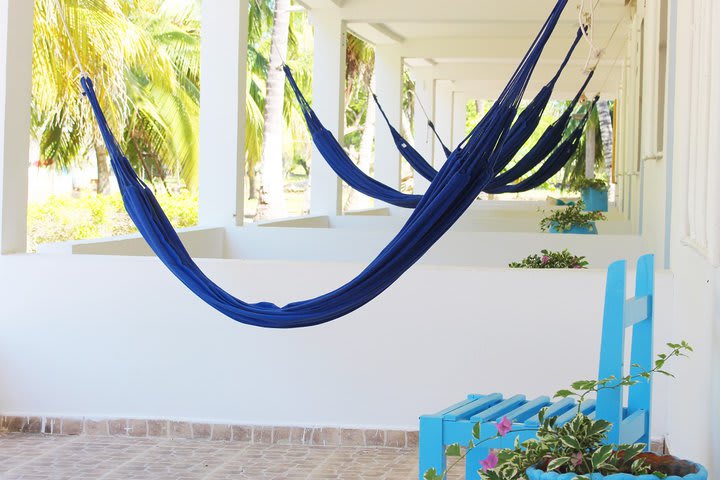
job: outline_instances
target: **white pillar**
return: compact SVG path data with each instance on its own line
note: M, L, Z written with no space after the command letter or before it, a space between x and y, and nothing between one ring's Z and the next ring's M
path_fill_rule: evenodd
M312 11L311 20L314 27L313 107L321 122L342 142L344 131L345 44L346 43L344 22L338 17L335 11L318 9ZM339 215L342 211L342 185L340 180L316 149L314 149L310 175L311 191L311 202L310 213L314 215Z
M467 116L466 107L468 100L468 95L463 92L453 92L453 112L452 135L451 144L447 146L452 149L456 148L466 137L466 118Z
M433 160L433 149L435 141L427 122L426 113L430 120L434 121L434 114L435 82L431 75L421 73L421 69L413 69L413 75L415 82L414 134L415 143L414 147L426 160L432 164ZM422 194L426 192L430 182L416 172L414 174L414 193L418 194Z
M392 125L401 132L402 104L402 75L403 63L398 47L393 45L378 45L376 49L375 66L376 91L385 112ZM375 179L393 188L399 189L401 181L401 157L390 132L378 111L377 117L382 123L376 131L375 160L374 165Z
M34 0L0 0L0 254L24 253L26 249L29 145L30 133L30 113L32 82L32 49Z
M444 80L436 80L435 111L436 122L435 126L439 135L446 144L451 143L452 139L453 107L453 102L452 81ZM434 165L436 169L440 169L445 162L446 158L444 151L440 142L436 140L434 150Z
M248 34L248 0L216 0L202 2L201 84L202 88L200 119L199 223L204 226L229 226L242 225L244 214L245 132L246 112L245 108Z

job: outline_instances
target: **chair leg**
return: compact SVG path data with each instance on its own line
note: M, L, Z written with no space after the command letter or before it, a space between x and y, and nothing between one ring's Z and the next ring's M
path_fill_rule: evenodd
M431 468L435 468L436 473L440 474L445 470L446 466L445 447L443 442L442 421L442 417L433 417L420 417L419 447L419 480L423 480L424 473Z
M465 472L466 470L465 478L468 480L479 480L480 478L478 471L481 467L480 461L485 459L488 456L490 449L486 444L475 448L468 453L465 459Z

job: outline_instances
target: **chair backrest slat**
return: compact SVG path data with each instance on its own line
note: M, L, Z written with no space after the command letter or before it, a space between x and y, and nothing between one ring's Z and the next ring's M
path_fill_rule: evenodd
M653 255L645 255L638 260L635 287L635 296L626 300L626 261L614 262L608 269L600 355L599 379L614 377L618 383L625 374L625 340L626 328L633 328L630 358L630 373L635 374L652 369L653 354L652 341L653 331L654 263ZM613 423L613 428L608 437L608 443L618 443L621 437L621 431L625 413L623 388L612 388L598 391L597 402L597 417ZM645 437L638 441L648 443L648 438L651 403L651 380L642 378L637 384L629 387L627 410L627 416L641 410L647 412L646 419Z

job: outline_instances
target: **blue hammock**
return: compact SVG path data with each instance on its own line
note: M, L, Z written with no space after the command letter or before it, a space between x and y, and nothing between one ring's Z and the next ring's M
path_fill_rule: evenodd
M399 233L357 277L332 292L309 300L292 303L282 307L266 302L250 304L234 297L210 280L192 259L150 189L137 175L121 150L109 127L89 78L83 76L81 84L94 112L119 184L126 210L151 248L172 273L199 297L227 316L245 324L270 328L299 328L325 323L345 315L361 307L383 292L428 251L432 246L458 219L492 178L492 172L498 156L498 146L503 144L540 55L555 27L568 0L559 0L503 92L485 117L474 129L463 149L453 152ZM334 154L337 143L330 133L322 128L317 142L323 155Z
M544 183L558 173L571 157L578 147L590 114L600 97L595 97L583 118L578 125L561 145L556 148L538 170L528 177L515 184L509 185L502 184L494 185L492 183L485 188L485 192L493 194L510 193L518 193L536 188Z
M511 160L527 141L535 130L539 122L556 84L580 41L582 37L582 30L578 29L576 37L554 77L541 90L538 95L518 117L503 147L499 158L505 158L505 161L500 161L496 167L497 172L501 171ZM413 169L426 179L432 181L437 174L437 170L408 142L392 124L381 105L377 96L373 93L373 98L392 135L393 140L401 155L406 159ZM447 157L451 152L445 145L436 131L433 123L428 121L429 126L440 142ZM556 137L555 145L560 142L562 135ZM578 96L583 92L588 82L585 82ZM538 162L545 158L547 154L537 158ZM461 148L463 142L455 148ZM573 105L568 109L572 112Z
M487 188L493 189L508 185L515 181L533 169L557 149L564 150L565 146L564 144L570 142L570 137L563 142L561 141L570 121L573 112L586 88L593 76L595 72L590 72L580 90L560 117L548 127L538 141L527 154L522 157L517 163L507 170L497 175ZM567 160L575 152L572 148L568 153ZM486 188L486 192L493 193L488 191Z

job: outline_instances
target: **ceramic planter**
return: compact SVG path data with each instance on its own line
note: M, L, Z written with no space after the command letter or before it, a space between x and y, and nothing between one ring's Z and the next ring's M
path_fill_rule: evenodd
M603 191L591 188L585 188L581 193L583 202L585 203L585 211L595 211L608 212L608 190Z
M558 225L554 222L552 222L549 229L549 233L575 234L589 234L594 235L598 234L597 228L594 222L590 222L590 227L584 227L574 226L569 230L559 232L556 227Z

